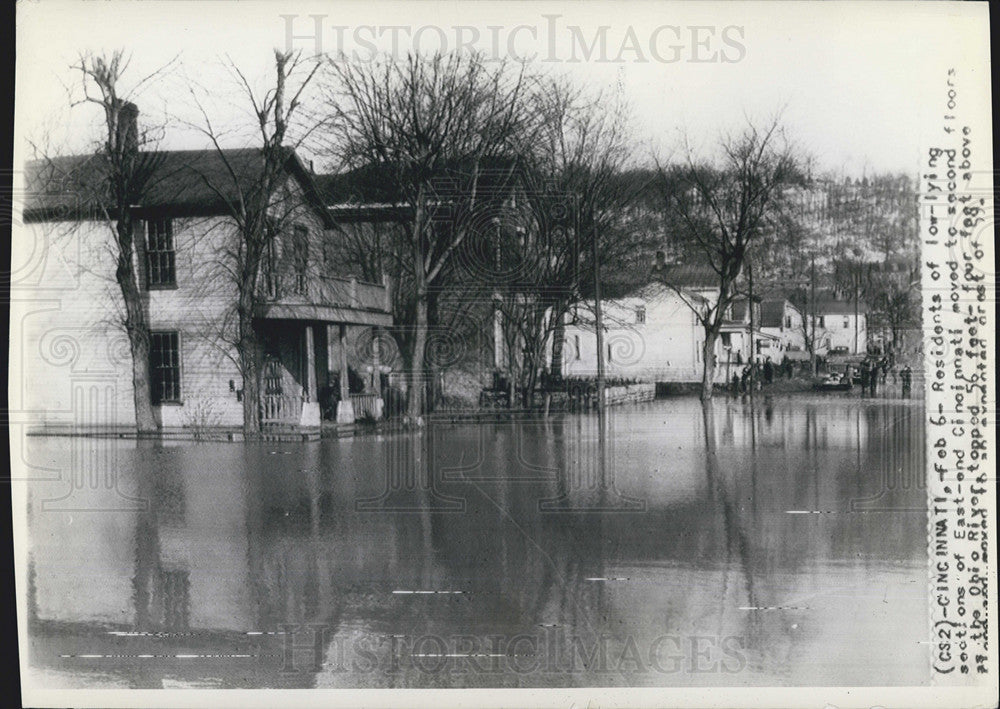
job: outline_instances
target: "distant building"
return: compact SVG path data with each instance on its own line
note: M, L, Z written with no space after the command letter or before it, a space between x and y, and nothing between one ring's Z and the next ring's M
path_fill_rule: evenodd
M602 301L605 371L608 377L634 378L640 381L698 383L703 375L705 330L693 308L709 307L719 292L698 269L684 267L684 271L671 273L672 283L688 283L689 287L672 288L662 283L654 282L638 288L626 297ZM723 382L755 356L764 358L779 350L780 338L760 330L760 302L754 302L754 335L751 341L749 301L742 299L732 303L722 324L715 348L717 381ZM594 376L597 368L597 350L592 301L577 304L568 319L563 355L563 371L566 376Z
M814 338L816 354L823 355L835 354L854 355L866 352L868 343L867 309L863 302L858 303L856 316L854 302L834 298L828 291L819 293L815 304L808 303L801 308L784 298L767 299L761 303L761 328L763 333L777 339L777 358L787 356L794 360L808 357L807 337Z
M802 314L785 298L778 299L766 299L761 302L761 329L762 333L776 339L775 348L782 357L790 353L802 352L806 349Z
M818 299L814 308L817 332L820 333L824 351L833 354L864 354L867 350L868 337L867 326L867 308L863 302L854 303L850 301L827 298Z
M654 283L638 289L630 296L602 302L605 372L608 377L632 378L644 381L692 382L701 380L704 332L695 314L686 302L705 302L701 295L690 293L684 298L665 286ZM576 304L567 319L563 352L563 372L565 376L595 376L597 369L597 347L594 323L594 305L592 301Z

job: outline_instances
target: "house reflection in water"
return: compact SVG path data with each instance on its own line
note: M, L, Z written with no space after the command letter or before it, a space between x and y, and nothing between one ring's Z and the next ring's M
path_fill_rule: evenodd
M617 491L645 502L645 512L572 511L573 492L592 479L599 429L593 415L475 426L430 425L423 434L288 444L232 445L125 443L117 455L119 486L105 491L104 511L47 510L42 502L61 495L59 482L33 484L29 490L31 666L52 686L220 686L224 687L690 685L705 684L913 684L925 681L926 645L920 645L926 602L921 409L898 404L772 402L752 412L740 403L717 402L708 413L692 400L665 400L616 411L608 424L607 472ZM464 511L357 510L356 501L377 499L392 472L426 476L420 460L435 473L435 490L414 487L414 494L464 500ZM28 439L26 456L64 470L72 452L64 439ZM149 500L146 510L115 511L116 494ZM540 512L540 501L568 499L568 510ZM892 653L867 639L876 635L897 640ZM473 668L460 664L478 655L499 655ZM466 658L443 666L427 659L445 655ZM517 649L502 645L521 636Z

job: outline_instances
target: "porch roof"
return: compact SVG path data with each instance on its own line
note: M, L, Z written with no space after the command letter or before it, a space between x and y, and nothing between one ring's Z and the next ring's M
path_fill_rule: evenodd
M388 289L386 285L332 277L310 278L296 285L296 279L289 279L287 274L278 273L267 280L272 291L257 308L256 316L263 319L302 320L377 326L392 326L392 321Z
M350 307L309 303L296 304L280 303L265 303L258 307L258 317L264 319L318 321L325 322L387 327L393 324L392 314L383 311L355 308Z

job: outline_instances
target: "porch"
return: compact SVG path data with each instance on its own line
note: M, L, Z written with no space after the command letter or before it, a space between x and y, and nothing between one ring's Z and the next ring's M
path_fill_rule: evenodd
M370 354L373 373L380 370L377 329L391 324L387 286L360 282L354 279L318 278L286 291L274 282L268 284L268 297L257 312L263 347L260 405L261 422L265 430L288 429L319 429L323 420L333 421L342 426L351 426L357 418L382 418L383 401L377 376L362 377L348 367L349 338L348 327L369 327L374 329Z

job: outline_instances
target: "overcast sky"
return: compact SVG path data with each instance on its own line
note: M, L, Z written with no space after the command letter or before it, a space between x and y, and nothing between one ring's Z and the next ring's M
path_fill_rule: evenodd
M749 116L760 120L779 110L793 139L816 157L820 168L855 174L890 171L916 174L929 137L939 124L948 67L980 75L985 86L989 83L987 7L977 3L660 3L324 2L20 2L18 6L16 125L17 136L36 138L47 129L56 145L81 150L97 115L91 106L68 110L64 85L78 79L68 68L81 52L125 48L133 53L133 77L140 77L179 55L179 68L168 81L140 96L142 115L185 114L189 78L214 92L213 119L222 126L245 120L227 101L236 94L220 60L226 54L251 77L266 80L273 47L286 47L289 28L296 46L308 51L355 52L361 61L369 57L372 42L385 51L452 49L463 41L494 57L533 57L545 71L568 72L580 80L620 93L631 104L635 135L643 153L669 154L683 129L697 142L706 142ZM166 136L165 148L204 147L199 135L174 125Z

